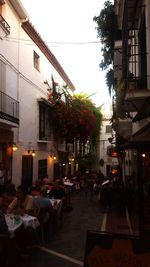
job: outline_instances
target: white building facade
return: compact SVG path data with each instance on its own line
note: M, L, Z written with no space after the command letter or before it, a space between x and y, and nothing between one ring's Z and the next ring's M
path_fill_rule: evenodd
M1 17L0 26L0 168L4 173L5 182L10 180L16 185L22 184L30 185L39 178L43 178L46 173L52 181L57 174L58 162L58 150L65 152L65 142L61 142L59 147L59 141L56 143L54 139L50 113L51 107L48 101L48 90L52 89L54 81L57 83L57 87L61 88L66 84L70 93L75 90L74 86L57 60L28 19L28 16L20 1L9 0L0 0L0 13ZM16 152L12 150L14 143L18 148ZM56 159L54 160L54 155L55 153Z
M111 119L112 113L111 108L111 104L109 103L105 103L103 109L103 117L100 135L99 144L100 149L99 150L99 164L101 172L103 173L105 177L109 176L110 172L115 168L118 166L118 158L116 157L112 157L112 153L111 152L113 147L114 147L113 143L115 143L115 137L112 128Z

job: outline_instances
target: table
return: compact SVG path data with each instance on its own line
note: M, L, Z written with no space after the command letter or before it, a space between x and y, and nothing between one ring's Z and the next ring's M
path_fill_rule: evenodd
M23 223L25 228L29 227L33 227L31 228L36 229L40 224L37 218L37 217L32 216L27 214L24 214L24 216L21 216L21 219Z
M14 219L15 215L13 214L5 214L5 218L8 228L9 233L11 238L13 238L15 236L15 232L23 223L23 225L25 228L29 227L33 227L31 228L35 229L40 225L38 219L35 217L31 216L27 214L23 215L25 216L20 216L20 219L18 223L15 223L15 217Z
M58 216L60 216L62 209L62 205L63 203L61 199L50 199L50 201L54 209L56 209Z
M70 197L71 192L71 188L72 188L74 184L69 181L65 181L64 180L63 185L65 185L66 189L66 209L67 211L71 211L72 210L71 201L71 195Z
M75 184L68 181L64 181L63 184L63 185L72 187L72 186Z
M15 221L14 216L13 214L5 214L5 216L6 224L7 224L10 237L11 238L13 238L15 236L15 232L22 224L23 223L21 217L20 220L16 225Z

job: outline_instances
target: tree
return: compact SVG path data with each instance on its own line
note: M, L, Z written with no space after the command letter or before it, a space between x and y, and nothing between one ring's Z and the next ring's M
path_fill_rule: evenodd
M104 70L108 69L107 73L106 74L106 83L108 86L110 96L113 84L113 70L111 67L113 63L114 53L114 23L115 15L114 10L114 6L109 0L104 2L104 7L101 11L99 16L93 18L93 19L97 24L96 31L97 29L98 37L100 38L102 46L101 50L103 59L102 60L100 63L100 68L104 69Z
M80 109L80 129L84 129L84 135L83 140L84 142L84 136L86 139L86 141L89 140L91 147L96 147L97 142L97 138L98 138L101 126L102 120L102 118L101 107L96 107L95 105L87 94L82 93L80 94L76 94L74 95L72 100L73 102L73 107L74 109L79 111ZM79 131L81 135L82 137L82 132Z
M96 139L99 135L100 128L102 119L102 116L101 109L96 107L95 105L89 98L86 94L80 93L82 94L74 95L72 98L68 103L63 102L62 100L52 105L52 112L53 124L55 133L59 135L60 136L68 138L75 138L80 141L80 142L85 143L89 140L90 140L92 146L96 146Z

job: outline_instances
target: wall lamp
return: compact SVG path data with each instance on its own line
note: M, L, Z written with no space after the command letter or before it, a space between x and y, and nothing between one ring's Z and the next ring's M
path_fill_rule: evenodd
M75 158L73 153L70 153L69 156L69 161L74 162Z
M28 149L28 153L30 156L31 154L33 158L35 155L35 150L34 149L32 150Z
M12 150L14 152L16 152L18 149L18 145L17 147L16 143L10 143L9 146Z
M54 159L52 160L56 160L57 158L54 152L52 151L50 151L49 154L50 157Z

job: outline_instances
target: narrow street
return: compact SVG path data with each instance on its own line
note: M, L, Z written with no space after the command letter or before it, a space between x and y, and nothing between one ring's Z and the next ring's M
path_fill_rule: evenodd
M21 260L21 267L27 266L30 267L34 266L39 267L46 267L50 266L57 267L72 267L83 266L84 258L86 243L86 238L87 230L102 231L106 231L106 226L108 222L108 230L111 231L111 230L131 234L130 230L131 225L125 222L124 218L120 218L120 222L118 219L119 227L116 221L116 217L112 218L113 213L105 213L104 214L96 195L95 194L92 200L91 200L90 196L86 196L82 190L78 192L77 191L73 192L71 198L71 204L73 209L69 212L64 212L63 221L62 225L59 230L44 243L35 248L30 256L26 257Z
M78 191L72 193L71 200L71 204L73 209L69 212L64 212L62 225L58 231L43 244L41 245L33 251L32 256L23 259L22 262L21 267L27 266L30 267L34 266L39 267L55 266L56 267L68 267L83 266L84 255L86 242L86 234L88 229L93 230L100 230L102 222L103 214L100 209L99 201L97 200L97 196L94 196L92 201L89 196L85 196L85 194L83 191L77 192Z

